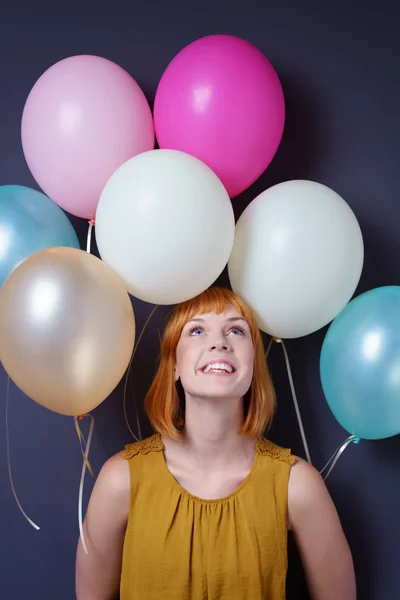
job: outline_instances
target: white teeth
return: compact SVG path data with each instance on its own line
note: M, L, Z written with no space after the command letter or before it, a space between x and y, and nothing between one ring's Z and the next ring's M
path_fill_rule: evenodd
M233 372L233 368L228 364L224 363L214 363L212 364L208 364L203 370L204 373L207 373L211 371L214 372L219 372L223 371L225 372L232 373Z

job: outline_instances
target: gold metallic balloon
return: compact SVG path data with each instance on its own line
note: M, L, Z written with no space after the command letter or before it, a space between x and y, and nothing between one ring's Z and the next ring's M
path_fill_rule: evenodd
M135 337L135 321L133 309L124 284L117 274L98 258L84 251L65 247L57 247L37 252L22 262L7 278L0 291L0 358L7 373L17 386L34 401L55 412L66 415L75 416L87 413L100 404L113 390L121 379L128 365L133 349Z

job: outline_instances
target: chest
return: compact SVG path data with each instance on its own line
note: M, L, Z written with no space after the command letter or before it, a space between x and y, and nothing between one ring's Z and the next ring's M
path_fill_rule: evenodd
M243 463L224 468L206 469L200 469L190 463L174 462L167 465L170 472L179 485L192 495L204 499L213 500L226 497L237 491L250 475L252 467L251 463L244 461Z

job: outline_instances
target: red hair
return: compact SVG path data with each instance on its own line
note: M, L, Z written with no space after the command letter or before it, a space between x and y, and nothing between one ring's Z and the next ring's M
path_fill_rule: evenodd
M232 306L249 324L254 348L254 369L252 382L248 395L248 405L244 423L239 433L251 437L255 436L259 437L271 423L275 408L275 392L267 366L263 341L253 312L240 296L227 288L217 287L210 287L206 291L191 299L180 304L174 309L165 329L161 344L161 357L158 370L145 399L145 409L151 423L155 430L173 439L180 439L182 428L184 424L184 411L179 396L174 374L176 355L176 349L184 326L194 315L215 312L219 314L225 312L228 306Z

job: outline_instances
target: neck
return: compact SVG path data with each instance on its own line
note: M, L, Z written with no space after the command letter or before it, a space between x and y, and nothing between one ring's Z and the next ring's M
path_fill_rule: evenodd
M244 422L243 398L213 399L204 398L198 399L186 396L185 422L183 443L186 448L204 461L222 459L244 451L246 454L254 445L254 440L238 434Z

